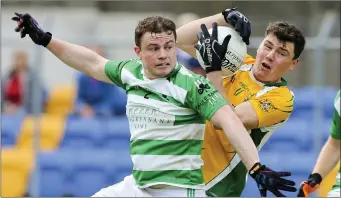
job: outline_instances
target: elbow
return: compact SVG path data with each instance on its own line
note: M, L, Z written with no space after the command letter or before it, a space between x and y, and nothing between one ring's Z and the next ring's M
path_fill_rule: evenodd
M219 109L213 116L211 120L212 124L218 129L223 129L223 126L225 122L240 122L239 118L237 116L234 112L232 108L228 105L225 105Z

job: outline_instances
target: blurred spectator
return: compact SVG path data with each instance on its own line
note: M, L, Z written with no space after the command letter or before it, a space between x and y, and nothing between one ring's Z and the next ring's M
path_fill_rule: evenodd
M1 108L3 113L8 114L28 113L32 113L34 103L33 98L34 86L38 85L38 89L42 92L41 110L44 111L45 104L47 96L47 93L45 89L38 79L36 73L32 70L34 69L29 67L29 58L27 52L23 50L16 50L13 54L13 62L9 71L7 75L3 78L2 85L2 95L1 93L3 103ZM36 79L38 81L35 85Z
M205 71L202 68L197 60L185 52L180 49L177 49L177 54L178 62L184 65L185 67L198 74L205 75ZM198 19L200 18L197 14L193 13L182 13L177 19L177 27L180 27L188 23Z
M78 73L77 80L77 94L76 103L73 115L84 117L105 116L110 116L122 114L125 114L126 96L125 92L115 85L104 82L99 81L83 73ZM90 48L103 57L104 51L104 46L97 46Z

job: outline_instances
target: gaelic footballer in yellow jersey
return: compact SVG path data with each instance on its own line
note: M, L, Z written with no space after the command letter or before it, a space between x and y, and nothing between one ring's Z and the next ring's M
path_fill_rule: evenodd
M256 80L250 71L255 61L251 56L247 56L242 67L235 75L229 78L225 78L223 82L224 89L231 104L235 107L244 102L249 101L254 109L259 120L259 124L257 128L251 129L250 134L258 149L262 147L277 128L281 125L288 119L293 109L294 95L288 88L286 82L283 78L279 83L264 84ZM240 196L244 188L247 175L247 170L224 134L222 130L216 130L211 123L207 121L206 124L202 158L204 162L204 178L208 189L207 194L211 196Z
M296 68L299 64L299 58L305 47L305 39L301 31L294 25L283 22L270 23L265 32L264 38L258 47L255 59L249 56L244 60L244 64L235 75L229 78L223 79L221 70L224 57L228 44L228 35L222 40L226 42L219 43L217 38L218 32L210 35L206 30L214 27L229 24L233 26L247 45L251 32L251 26L248 19L241 13L235 9L226 9L223 13L202 18L184 25L177 30L178 39L177 46L196 58L196 49L198 50L205 66L206 76L217 89L228 101L245 127L249 131L255 145L260 149L274 132L279 127L288 119L293 109L294 96L286 86L286 81L281 77L286 73ZM240 161L240 157L232 146L227 138L221 131L214 128L210 122L206 122L205 134L202 153L204 178L207 189L206 195L213 196L226 197L230 196L237 197L242 193L248 173L252 177L253 170L247 170ZM277 186L280 191L296 192L295 184L286 177L286 182L273 182L271 186ZM266 197L266 192L270 191L273 195L283 197L281 192L259 185L258 189L261 195ZM289 177L290 173L281 173L276 176L285 175ZM196 46L199 37L201 44Z

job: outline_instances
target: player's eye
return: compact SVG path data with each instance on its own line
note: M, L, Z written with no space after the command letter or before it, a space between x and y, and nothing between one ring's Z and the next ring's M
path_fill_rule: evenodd
M169 50L173 48L173 46L167 46L165 47L167 51L168 50Z
M278 53L282 56L287 56L287 53L281 51L281 52Z
M150 47L152 48L148 48L148 50L152 51L156 51L160 48L156 47Z
M271 51L271 47L268 45L264 45L266 49L270 49Z

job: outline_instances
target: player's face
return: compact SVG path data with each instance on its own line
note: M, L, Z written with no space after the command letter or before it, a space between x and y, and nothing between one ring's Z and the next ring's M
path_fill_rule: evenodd
M261 44L257 51L256 61L255 65L252 70L254 75L256 79L262 82L275 82L279 81L282 76L288 71L294 69L298 65L299 59L293 60L294 54L294 44L291 42L283 42L279 41L275 35L269 33L265 38Z
M165 32L161 33L156 33L146 32L141 39L141 47L135 46L135 51L137 55L141 60L143 64L145 70L144 74L150 79L160 78L164 78L172 72L176 65L177 60L176 55L176 43L174 34L169 34Z

